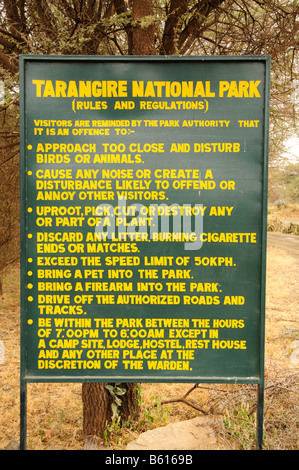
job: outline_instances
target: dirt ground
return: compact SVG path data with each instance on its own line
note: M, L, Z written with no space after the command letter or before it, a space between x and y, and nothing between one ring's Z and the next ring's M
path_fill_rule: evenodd
M267 256L266 336L265 367L266 382L265 407L265 426L269 435L266 448L274 450L298 450L298 366L293 359L294 346L298 340L298 302L299 291L298 250L299 236L293 244L296 248L292 251L281 239L277 242L279 234L269 236ZM27 431L27 449L32 450L60 449L73 450L83 450L81 384L28 384ZM0 306L0 340L5 344L5 363L0 365L0 449L5 449L11 441L19 441L19 419L20 311L19 288L19 265L13 265L6 269L3 276L4 291ZM145 430L173 422L194 418L199 415L199 411L183 403L175 403L165 406L159 404L159 400L181 397L193 384L142 384L143 401L141 414L138 423L131 424L129 429L121 431L115 426L112 439L108 444L109 448L124 448L127 442L134 439ZM228 386L207 384L204 388L196 388L189 397L199 406L219 415L222 422L232 405L229 396L235 401L236 385ZM229 444L237 433L221 425L218 431ZM244 418L238 417L238 422L248 424L250 413ZM243 448L237 441L231 448ZM241 398L242 403L246 398L244 387ZM246 448L252 448L253 444L249 442Z

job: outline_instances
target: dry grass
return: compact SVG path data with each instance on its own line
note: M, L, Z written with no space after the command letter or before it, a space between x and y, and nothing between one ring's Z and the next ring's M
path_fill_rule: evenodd
M268 231L290 233L297 235L299 234L299 205L295 203L290 204L274 205L268 205Z
M265 438L265 449L298 450L298 367L291 362L290 358L292 342L298 338L298 267L293 257L287 257L284 251L268 248L267 288L266 331ZM37 450L61 448L72 450L83 449L82 421L81 384L28 384L27 441L28 449ZM3 277L4 293L0 307L0 339L5 343L5 364L0 366L0 449L4 449L11 440L19 441L19 344L20 340L19 295L19 266L15 265L6 269ZM254 447L256 390L256 386L225 385L208 385L193 391L189 398L212 414L221 418L217 427L218 435L232 447L238 449L249 449ZM132 440L145 430L174 421L180 421L197 417L200 412L182 403L175 403L165 406L153 406L153 397L164 400L181 396L190 389L191 384L142 384L143 401L139 421L120 431L115 427L110 444L110 448L123 448L128 441Z

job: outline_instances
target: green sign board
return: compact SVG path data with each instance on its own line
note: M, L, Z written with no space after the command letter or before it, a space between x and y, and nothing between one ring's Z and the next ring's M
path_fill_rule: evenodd
M269 57L108 57L22 56L20 69L21 111L21 169L22 341L22 377L25 382L70 381L217 382L262 383L263 375L268 117L269 97Z

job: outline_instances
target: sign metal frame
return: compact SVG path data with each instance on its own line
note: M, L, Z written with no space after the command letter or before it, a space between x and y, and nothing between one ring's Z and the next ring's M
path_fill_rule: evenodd
M264 95L263 110L264 114L263 131L263 164L261 181L262 189L261 212L262 216L260 274L261 283L260 288L260 302L259 349L260 353L259 360L259 377L240 377L236 376L226 377L198 377L198 383L212 383L257 384L257 448L262 449L263 431L264 374L265 303L266 263L267 217L267 205L268 151L269 117L270 83L270 56L214 56L206 57L190 56L186 57L142 56L119 57L101 56L50 56L26 55L20 57L20 135L21 139L20 156L21 196L21 210L20 214L21 222L21 359L20 386L20 449L26 449L27 420L26 416L27 400L27 383L44 382L119 382L119 377L111 376L107 377L91 376L49 376L35 377L27 374L26 366L29 352L26 346L27 342L26 287L27 266L26 249L27 238L26 219L26 200L27 196L26 177L27 122L26 121L28 108L30 104L27 99L25 91L26 75L26 65L37 61L50 64L54 62L63 64L72 62L81 64L83 69L88 62L98 62L115 64L127 62L131 64L143 64L145 68L151 64L175 63L179 67L183 67L185 63L218 64L224 66L229 63L239 64L237 62L263 64L265 77L264 84ZM146 377L140 376L126 378L127 382L194 382L194 376L190 380L186 376L177 378L173 380L168 377Z

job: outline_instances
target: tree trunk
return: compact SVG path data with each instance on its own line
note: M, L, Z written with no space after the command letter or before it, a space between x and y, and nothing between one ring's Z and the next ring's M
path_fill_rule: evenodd
M132 16L133 24L132 31L131 44L129 44L129 48L131 45L131 50L129 50L129 55L156 55L154 31L155 26L154 23L153 8L153 4L152 0L131 0L130 4L132 11ZM141 19L143 21L141 24Z
M110 421L112 416L112 412L111 405L113 401L112 397L105 388L105 383L82 383L82 390L83 414L83 433L85 444L96 438L102 443L105 429Z
M113 415L111 406L114 401L112 396L105 387L106 383L82 383L82 390L83 414L83 424L84 448L97 447L104 444L105 434L105 430L107 431ZM133 419L138 417L139 412L138 399L138 388L136 383L123 383L118 386L127 390L125 394L121 396L122 404L118 410L121 420Z
M83 412L83 433L85 440L85 448L97 446L97 439L103 442L104 438L104 433L113 415L111 406L113 402L113 398L106 388L104 383L83 383L82 390ZM133 27L127 28L128 44L128 51L129 55L156 55L155 47L154 30L153 4L152 0L130 0L129 4L132 12ZM118 411L122 420L133 419L137 417L139 413L138 396L138 384L134 383L123 383L118 386L126 389L126 393L121 396L122 403ZM123 5L121 1L116 1L115 6L120 10L117 12L122 12ZM142 24L140 22L142 18L144 20Z

